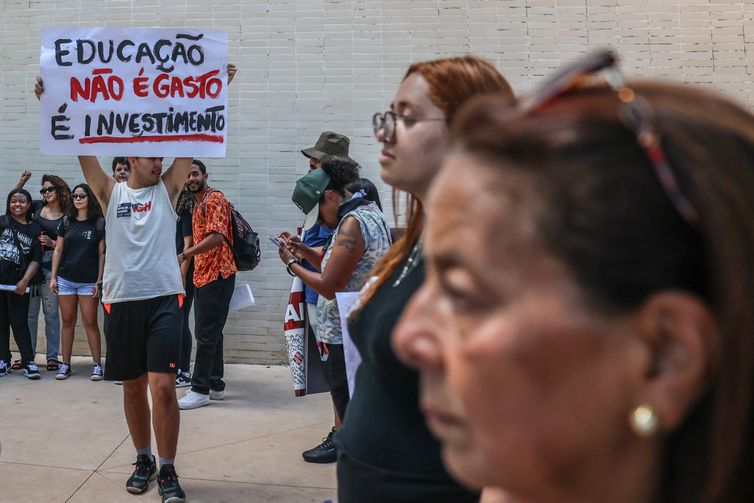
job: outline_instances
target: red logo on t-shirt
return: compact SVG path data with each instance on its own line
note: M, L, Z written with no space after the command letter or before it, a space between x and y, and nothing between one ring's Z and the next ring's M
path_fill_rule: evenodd
M133 212L137 213L146 212L150 211L152 208L152 202L150 201L144 204L133 204L132 206Z

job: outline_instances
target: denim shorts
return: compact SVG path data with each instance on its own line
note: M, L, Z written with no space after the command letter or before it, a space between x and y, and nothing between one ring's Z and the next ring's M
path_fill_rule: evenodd
M94 292L95 283L80 283L67 280L61 276L58 275L57 280L57 284L58 290L57 295L69 295L92 296Z

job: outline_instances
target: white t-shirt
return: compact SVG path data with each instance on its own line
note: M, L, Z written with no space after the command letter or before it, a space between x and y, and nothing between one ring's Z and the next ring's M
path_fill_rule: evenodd
M138 189L130 189L126 183L116 183L111 194L106 219L106 256L103 283L103 303L113 303L140 300L184 293L183 285L175 247L176 222L177 217L164 184L161 179L158 184Z

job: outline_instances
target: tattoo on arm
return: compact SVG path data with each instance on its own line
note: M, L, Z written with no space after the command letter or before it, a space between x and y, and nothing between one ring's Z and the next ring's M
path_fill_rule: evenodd
M353 230L346 227L339 230L335 244L336 247L343 247L349 252L353 253L356 249L358 243L359 233Z

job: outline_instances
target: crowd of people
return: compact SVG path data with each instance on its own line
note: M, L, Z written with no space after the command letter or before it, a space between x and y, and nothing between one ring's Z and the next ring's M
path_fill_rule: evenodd
M304 154L310 171L296 182L291 199L305 216L301 232L282 231L277 237L285 270L306 284L307 322L317 341L334 408L334 426L321 444L302 453L306 462L336 462L339 502L573 502L741 502L754 500L754 484L748 474L754 454L754 257L754 115L712 92L669 83L625 81L612 52L593 53L562 69L536 91L516 98L504 77L491 64L470 55L410 65L387 111L373 116L373 131L381 147L380 177L395 190L407 192L405 229L390 229L372 182L361 178L346 136L327 130ZM108 318L105 378L123 381L126 418L138 457L126 486L129 492L143 493L159 471L151 451L150 419L154 426L160 461L158 487L165 503L185 500L174 468L180 409L193 409L223 399L222 332L237 271L228 239L232 237L230 203L210 185L205 164L181 157L163 174L161 158L124 158L125 184L104 173L95 157L79 157L87 183L69 187L57 177L43 177L40 204L24 188L27 172L8 196L5 216L0 218L0 374L15 364L31 379L39 378L30 328L30 299L39 297L46 317L62 314L62 360L57 371L63 380L70 372L70 348L77 307L81 310L93 358L92 378L101 376L95 300L101 295ZM354 387L349 390L337 292L359 292L359 301L347 314L349 334L361 356ZM197 351L193 374L188 373L192 335L185 320L193 297ZM12 327L21 358L11 363L8 330ZM57 346L48 339L47 367L58 365ZM191 389L179 402L174 388L191 384Z

